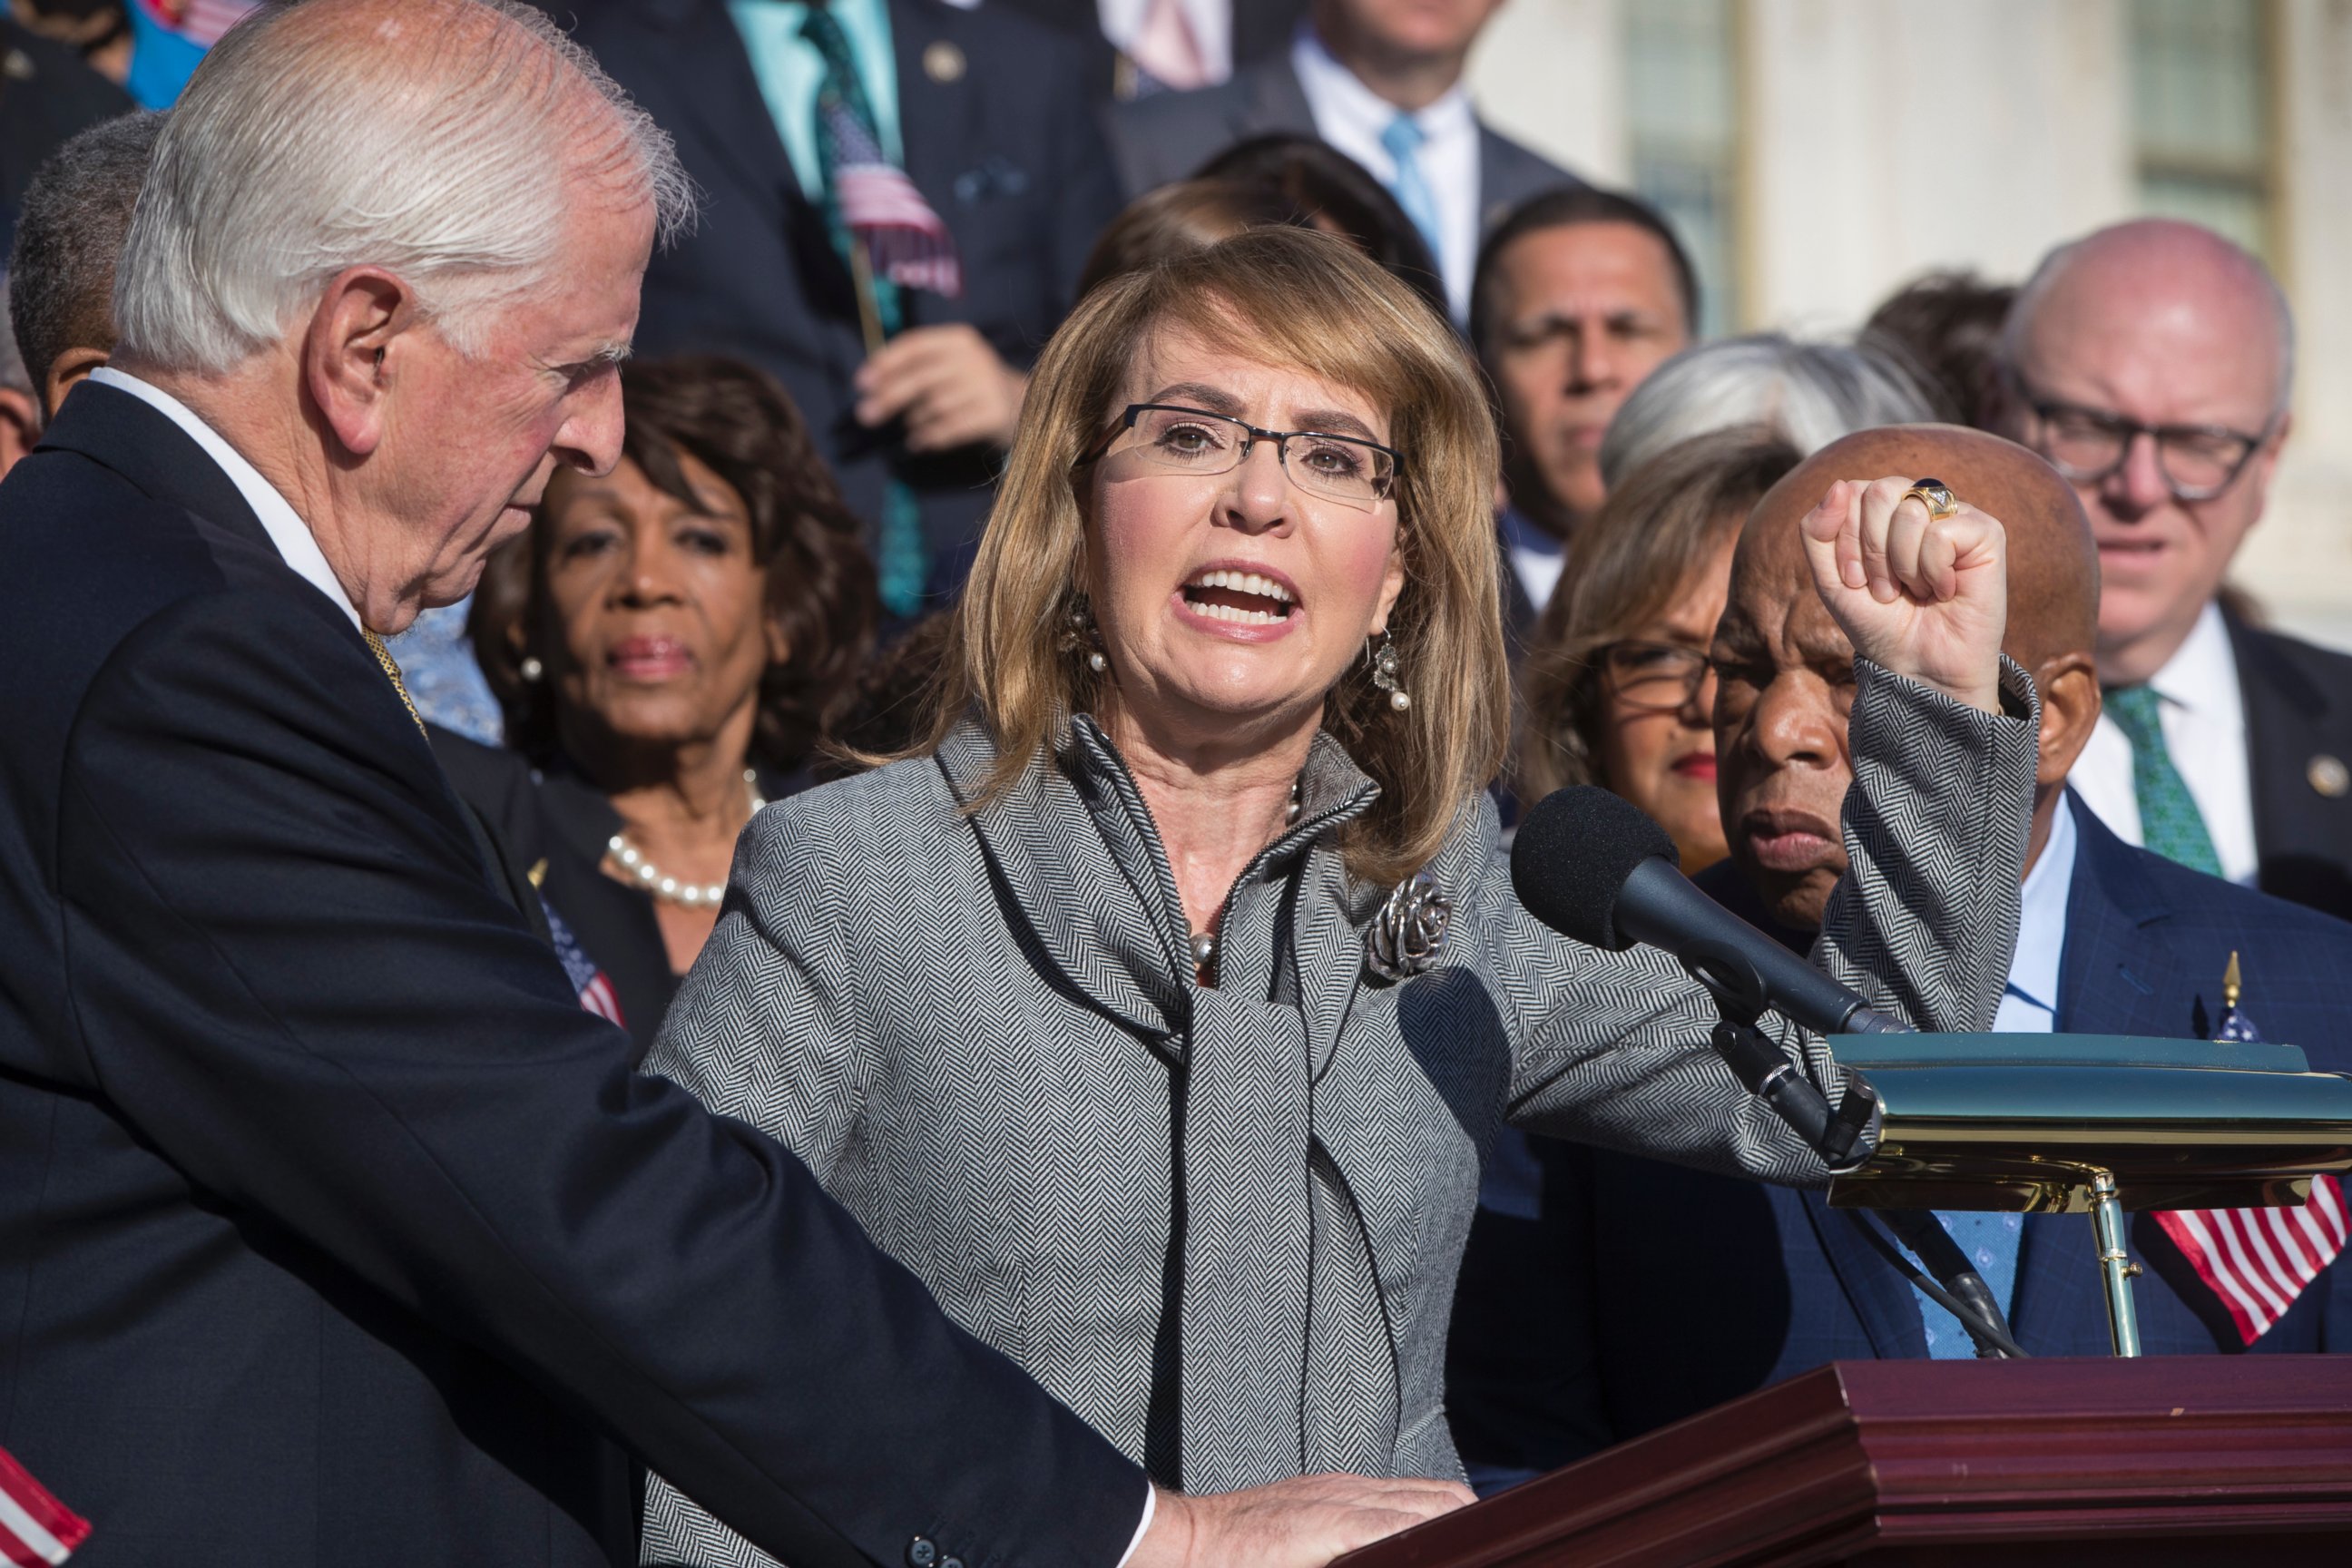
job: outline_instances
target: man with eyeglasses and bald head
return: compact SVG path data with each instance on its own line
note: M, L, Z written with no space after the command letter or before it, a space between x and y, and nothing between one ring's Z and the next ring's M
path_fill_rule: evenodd
M2167 218L2144 218L2092 234L2045 256L2010 311L1989 413L1992 428L2037 450L2074 485L2099 543L2098 668L2106 712L2071 775L2077 794L2123 837L2181 864L2352 918L2352 659L2249 625L2221 593L2230 563L2261 516L2294 416L2294 321L2270 269L2219 234Z
M2106 712L2070 777L2084 801L2123 837L2193 868L2341 916L2352 917L2352 658L2250 626L2221 593L2227 569L2261 514L2292 421L2293 319L2279 286L2259 260L2211 231L2173 220L2139 220L2106 228L2050 253L2021 291L2006 322L1998 384L1990 390L1991 426L2041 452L2074 484L2094 525L2102 581L2096 653Z

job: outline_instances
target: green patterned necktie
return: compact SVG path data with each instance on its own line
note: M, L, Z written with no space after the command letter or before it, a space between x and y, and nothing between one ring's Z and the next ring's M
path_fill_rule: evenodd
M845 162L882 159L878 126L864 88L847 34L824 4L811 4L802 23L801 37L819 54L824 65L815 108L815 144L826 184L822 204L835 248L846 262L851 246L862 243L843 220L835 188L835 171ZM894 474L887 478L876 550L879 595L887 612L901 619L912 619L921 612L928 574L928 552L919 502L911 489ZM885 337L895 336L905 321L900 290L885 276L871 279L876 317Z
M2168 752L2160 720L2158 694L2150 686L2139 685L2105 689L2105 710L2132 744L2134 790L2140 813L2143 847L2177 863L2218 877L2221 868L2208 829L2196 803Z

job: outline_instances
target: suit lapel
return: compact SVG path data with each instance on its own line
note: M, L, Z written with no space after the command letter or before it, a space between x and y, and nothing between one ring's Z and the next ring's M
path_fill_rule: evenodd
M1318 133L1312 110L1286 53L1277 53L1245 73L1249 87L1231 122L1234 141L1275 132L1295 132L1312 135Z
M260 521L226 471L170 418L134 395L97 381L75 388L40 443L41 447L74 451L103 465L155 499L170 502L276 557L276 549Z
M2056 1023L2065 1032L2179 1037L2190 1026L2188 1016L2166 1017L2170 961L2156 926L2172 914L2168 900L2135 861L2134 854L2069 790L2067 797L2076 829L2076 857L2068 899L2064 952L2062 955Z
M906 173L937 214L953 228L957 227L956 186L967 161L982 144L971 66L958 45L943 36L940 24L961 19L905 0L893 0L889 7L898 91L898 115Z
M1191 977L1163 911L1173 899L1172 877L1152 864L1136 865L1129 833L1115 846L1105 826L1131 804L1103 798L1111 784L1094 769L1049 758L1034 764L1009 795L973 815L971 823L1008 921L1046 982L1063 995L1111 1021L1172 1062L1189 1018ZM994 759L994 748L978 724L970 722L950 734L939 751L939 763L958 799L971 801Z
M2344 802L2322 795L2309 783L2315 739L2324 740L2331 730L2329 696L2259 635L2225 612L2225 623L2238 675L2246 725L2252 818L2264 889L2305 901L2297 889L2274 888L2273 865L2301 847L2338 842L2345 829Z
M674 97L694 121L698 151L726 168L747 194L773 210L773 225L782 230L790 206L806 202L751 63L749 52L722 0L651 0L647 16L656 28L668 35L640 68L659 71L692 68L694 79L681 83Z
M1822 1194L1805 1191L1798 1195L1823 1254L1879 1359L1922 1359L1929 1353L1917 1300L1907 1280L1869 1245L1848 1213L1832 1210Z

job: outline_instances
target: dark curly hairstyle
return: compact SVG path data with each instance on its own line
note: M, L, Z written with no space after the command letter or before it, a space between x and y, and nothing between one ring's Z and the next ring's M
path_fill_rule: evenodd
M698 459L741 497L750 519L753 561L766 569L765 609L791 651L787 661L769 665L762 677L751 760L774 772L793 772L814 752L833 708L850 691L872 646L877 615L876 576L856 518L848 510L796 407L772 377L742 363L719 357L687 357L625 365L620 374L626 425L623 453L658 489L699 511L702 504L682 469L681 453ZM503 710L509 742L538 764L546 762L556 745L551 683L524 679L520 668L539 635L550 535L542 512L528 533L492 554L476 593L467 627L478 662Z

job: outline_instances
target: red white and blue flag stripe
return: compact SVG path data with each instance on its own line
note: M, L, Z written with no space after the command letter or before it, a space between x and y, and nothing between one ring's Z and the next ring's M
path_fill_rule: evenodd
M2337 1177L2317 1174L2304 1206L2157 1213L2155 1218L2230 1314L2244 1345L2252 1344L2285 1315L2300 1293L2337 1258L2352 1232L2352 1212ZM2224 992L2228 998L2213 1037L2218 1041L2257 1041L2262 1037L2252 1018L2237 1004L2237 958L2233 952Z
M580 1007L617 1026L626 1027L617 994L608 975L590 958L566 923L542 896L541 906L546 918L553 948L577 994Z
M2321 1174L2315 1178L2307 1203L2302 1206L2157 1213L2156 1219L2228 1311L2245 1344L2251 1345L2284 1316L2301 1292L2336 1260L2352 1234L2352 1218L2341 1183L2334 1175Z
M231 26L260 4L260 0L140 0L141 6L158 25L183 37L201 47L209 48Z
M0 1449L0 1561L18 1568L52 1568L64 1563L91 1534L91 1524L68 1509L31 1476L5 1449Z
M962 286L960 262L950 232L908 177L889 160L857 117L836 100L822 104L836 153L828 175L840 218L856 240L865 243L874 273L902 287L921 289L950 298L960 297Z

